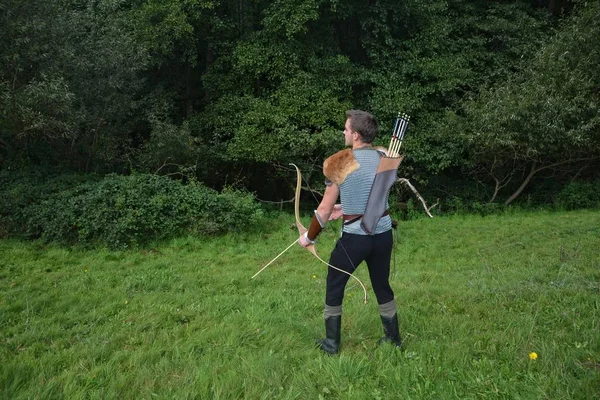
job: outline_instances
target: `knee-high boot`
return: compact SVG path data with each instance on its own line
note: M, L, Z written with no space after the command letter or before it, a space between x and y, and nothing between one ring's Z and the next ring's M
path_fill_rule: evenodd
M326 335L325 339L320 340L319 343L320 348L327 353L332 354L337 354L339 351L341 339L341 315L337 316L330 316L325 319L325 325Z
M402 346L402 342L399 331L399 326L398 322L397 313L390 318L382 316L380 316L382 323L385 336L379 340L379 344L384 343L393 343L395 346L400 347Z

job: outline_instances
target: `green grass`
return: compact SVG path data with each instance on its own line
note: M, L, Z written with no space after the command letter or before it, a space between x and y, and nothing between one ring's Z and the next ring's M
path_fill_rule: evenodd
M400 222L392 277L406 349L403 353L376 343L382 332L374 296L369 290L369 302L364 306L360 287L350 281L344 303L341 355L330 357L314 348L314 340L323 334L322 314L326 268L300 247L294 247L252 281L250 277L296 238L292 216L281 216L258 234L229 236L212 239L183 238L155 246L152 250L121 251L71 249L13 240L0 240L0 398L94 398L317 399L322 398L359 399L600 399L600 212L596 211L518 213L486 217L458 216ZM336 239L335 228L324 232L317 249L327 257ZM361 266L357 275L370 289L366 268ZM539 354L537 360L528 359L531 352Z

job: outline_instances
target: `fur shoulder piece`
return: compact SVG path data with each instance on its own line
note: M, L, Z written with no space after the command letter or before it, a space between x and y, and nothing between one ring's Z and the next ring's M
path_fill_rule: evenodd
M339 184L343 183L347 176L361 167L354 157L352 149L345 149L336 153L325 160L323 166L323 173L327 179L334 183Z

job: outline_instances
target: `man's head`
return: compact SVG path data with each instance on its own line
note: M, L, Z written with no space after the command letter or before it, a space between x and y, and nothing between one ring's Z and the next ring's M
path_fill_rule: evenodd
M355 140L359 140L364 143L372 143L376 136L378 131L377 122L372 114L359 110L349 110L345 113L347 118L344 132L346 145L351 146ZM354 135L358 133L358 137Z

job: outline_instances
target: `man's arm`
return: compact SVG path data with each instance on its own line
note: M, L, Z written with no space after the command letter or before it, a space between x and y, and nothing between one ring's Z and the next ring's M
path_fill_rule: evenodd
M313 243L317 236L328 220L331 215L339 195L339 186L334 183L327 186L322 200L317 209L309 230L306 234L300 235L299 242L303 247L306 247ZM315 236L313 237L308 237L309 232ZM314 230L314 233L310 232Z
M317 212L322 222L329 220L337 200L339 196L339 186L333 182L332 184L327 186L322 200L317 209Z

